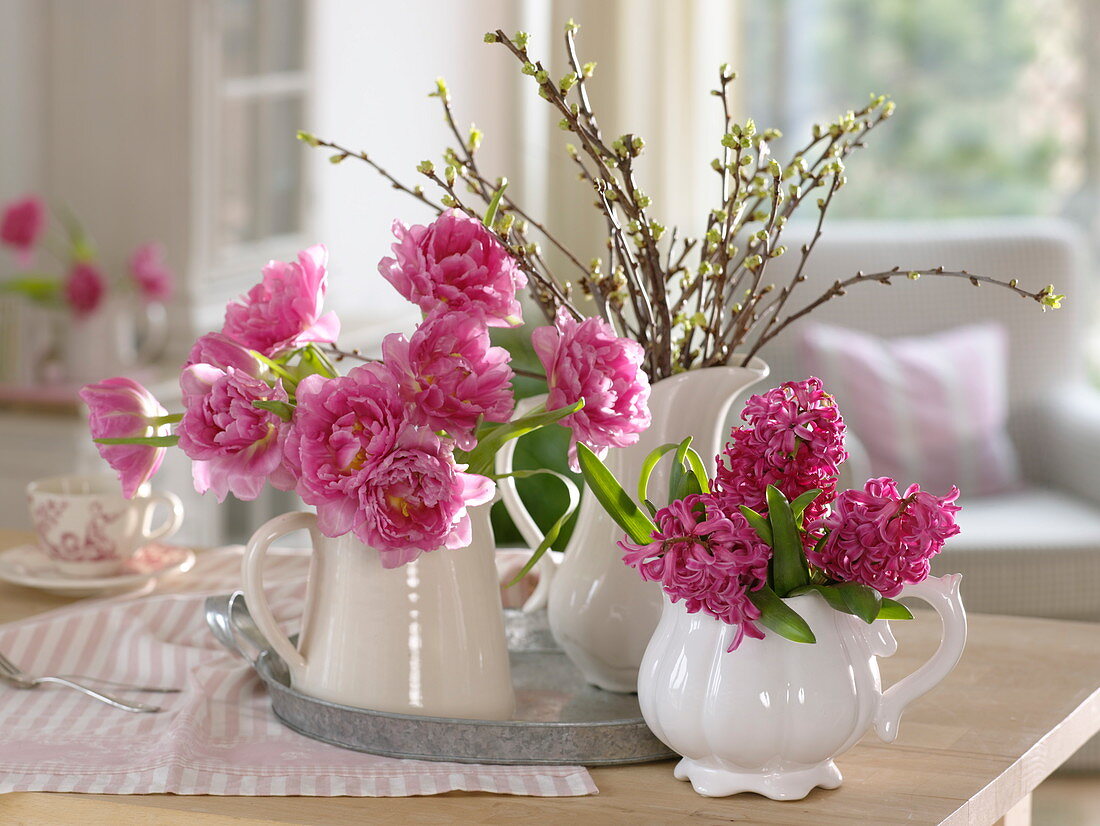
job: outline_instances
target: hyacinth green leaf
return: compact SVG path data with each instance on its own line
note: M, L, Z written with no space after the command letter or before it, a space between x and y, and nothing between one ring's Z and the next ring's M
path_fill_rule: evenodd
M688 462L692 472L698 482L701 493L710 493L710 487L709 480L701 456L692 448L688 447L685 453Z
M658 509L652 501L648 499L644 499L643 503L650 514L650 516L655 516Z
M741 505L739 509L759 537L767 544L771 547L773 540L771 527L768 520L763 516L748 506Z
M640 471L638 483L638 499L644 502L648 501L648 485L653 472L662 457L679 447L676 443L667 443L653 450L645 457Z
M773 541L773 558L771 564L774 575L774 588L779 595L785 596L795 589L809 584L810 577L799 531L789 502L782 492L773 486L768 484L766 495Z
M584 443L577 443L577 454L581 471L586 483L605 510L627 534L634 543L647 544L652 541L652 534L657 529L652 520L636 505L611 472L595 454Z
M490 229L493 227L498 209L508 183L504 182L494 194L487 209L483 222L486 227Z
M881 601L881 605L876 619L897 620L906 620L913 619L913 614L905 605L895 600L883 597Z
M808 624L804 619L781 599L771 587L766 585L761 589L749 592L749 598L761 613L759 622L789 640L800 643L811 644L816 642L816 638Z
M551 548L567 522L576 510L580 501L580 492L576 484L563 474L546 469L516 471L496 478L512 477L517 478L526 478L537 475L549 475L559 480L567 490L569 500L565 510L546 532L543 539L528 561L507 587L511 587L518 583L531 571L546 552Z
M880 593L869 586L853 582L847 582L829 586L822 586L823 589L831 589L839 594L847 608L847 612L856 616L868 624L872 623L877 618L880 611L882 598Z
M816 488L805 492L791 502L791 507L792 511L796 516L802 513L823 491Z
M791 509L797 523L801 527L803 514L806 508L822 493L821 489L812 489L802 494L791 502Z
M295 407L285 402L274 400L254 400L252 403L254 407L272 412L279 416L282 420L288 422L292 420Z
M166 436L138 437L116 438L100 438L94 439L95 443L107 445L119 445L128 444L143 445L155 447L174 447L178 442L179 438L176 434Z
M520 418L491 429L479 435L477 446L464 457L469 472L484 475L491 474L495 455L504 443L555 422L581 409L585 401L581 399L572 405L549 411L539 408Z
M685 473L680 474L679 484L677 488L672 494L671 501L681 500L689 496L699 494L703 492L696 476L692 473Z

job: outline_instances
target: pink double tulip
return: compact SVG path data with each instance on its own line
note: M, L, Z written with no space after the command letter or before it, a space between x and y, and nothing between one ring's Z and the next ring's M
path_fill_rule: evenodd
M168 415L166 411L149 391L136 381L123 376L84 386L78 393L89 409L92 439L113 438L136 438L168 435L170 426L153 424L149 420ZM98 452L118 474L124 495L129 499L158 471L166 452L166 448L140 444L105 445L97 444Z

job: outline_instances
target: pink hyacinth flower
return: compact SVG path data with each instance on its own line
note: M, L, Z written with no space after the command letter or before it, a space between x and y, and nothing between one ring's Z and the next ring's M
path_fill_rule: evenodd
M178 428L179 446L193 462L192 473L196 490L201 493L212 489L220 503L230 493L243 500L252 500L258 497L266 480L284 491L294 486L295 478L284 464L283 449L288 426L276 413L253 406L254 401L288 401L287 394L279 381L274 387L231 366L224 369L208 364L193 364L183 370L180 381L185 411Z
M516 326L522 323L522 310L515 293L526 285L526 277L518 267L515 260L500 242L482 223L454 210L447 210L428 226L410 226L394 221L393 230L398 242L392 246L394 257L382 258L378 271L408 300L416 304L427 314L441 304L454 311L477 310L484 314L489 326Z
M848 457L844 445L845 425L832 396L825 392L819 379L812 377L800 382L788 382L765 393L749 397L742 414L747 426L733 429L723 455L718 457L715 489L726 510L736 510L740 504L765 513L767 485L774 485L791 501L812 488L823 491L807 509L805 518L809 524L824 516L835 496L838 467ZM813 532L806 534L806 542L809 547L817 541Z
M845 490L837 496L832 512L823 522L829 533L822 547L808 552L808 559L835 579L868 585L888 597L897 596L905 584L923 581L929 575L931 558L941 550L947 539L959 533L954 514L961 509L955 502L960 492L954 486L945 497L937 497L913 483L901 496L896 482L888 477L868 479L863 490Z
M89 409L92 439L109 438L137 438L169 435L169 425L153 425L148 421L152 418L167 416L167 412L150 392L137 382L125 377L117 377L84 386L78 393ZM118 473L124 497L131 498L158 471L166 453L166 448L140 444L105 445L96 444L99 454Z
M540 327L533 331L531 338L532 345L546 372L549 390L547 409L566 407L584 399L584 408L561 419L561 424L571 428L570 465L577 470L576 444L581 441L601 457L609 447L621 447L637 443L640 433L649 427L651 419L648 403L650 388L648 378L641 366L644 358L643 347L633 340L617 337L604 320L594 317L578 322L566 310L560 309L554 326Z
M637 569L644 580L658 582L674 603L683 600L688 613L703 612L734 627L735 631L728 650L735 650L746 636L760 640L764 633L754 624L761 614L748 595L766 585L768 564L773 552L759 537L740 512L727 513L713 494L696 494L674 501L653 516L657 527L649 543L639 545L628 540L620 541L626 564Z
M471 450L476 444L474 433L480 421L501 422L508 420L514 404L511 382L514 374L508 364L510 356L504 348L491 346L488 331L483 318L477 313L453 312L440 308L431 313L407 341L401 334L389 334L382 343L383 359L397 378L403 398L411 405L411 421L450 434L462 450Z
M335 343L339 333L339 321L335 313L321 313L323 300L327 287L327 251L323 245L314 245L299 253L296 262L270 261L263 271L263 280L242 297L227 306L222 333L247 348L272 357L312 342L321 343Z
M296 490L305 503L316 506L319 528L326 536L339 536L353 531L358 538L378 549L386 566L395 568L422 553L442 547L460 547L471 540L467 506L488 501L493 495L492 481L462 472L451 456L450 443L408 421L408 409L398 390L396 379L383 363L371 363L352 369L347 376L327 380L314 374L303 379L296 391L297 406L286 444L286 457L299 476Z
M28 266L31 260L34 248L44 231L46 219L46 209L40 198L29 196L6 204L0 215L0 242L12 248L21 266Z
M155 301L166 302L171 298L174 288L174 275L164 262L164 249L161 244L153 242L145 244L137 248L129 260L129 271L138 289L139 294L144 301L149 302Z
M64 294L67 302L77 318L84 318L95 312L101 304L105 290L105 280L96 267L86 262L77 262L71 269L64 287Z

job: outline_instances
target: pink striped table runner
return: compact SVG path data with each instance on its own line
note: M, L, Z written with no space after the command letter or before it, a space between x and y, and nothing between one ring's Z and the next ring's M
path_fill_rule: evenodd
M49 687L26 691L0 684L0 792L39 791L129 794L158 793L232 795L395 796L434 794L457 790L544 796L574 796L598 792L589 774L583 767L502 767L390 759L349 751L308 739L285 728L274 718L261 682L248 667L219 647L206 627L202 611L205 594L230 591L239 580L239 548L203 553L194 572L171 586L173 592L132 599L120 598L81 603L0 628L0 650L31 673L84 673L127 682L181 686L183 694L150 696L167 709L160 714L138 715L117 711L65 688ZM300 611L307 558L302 554L271 555L268 567L269 599L276 616L292 622Z

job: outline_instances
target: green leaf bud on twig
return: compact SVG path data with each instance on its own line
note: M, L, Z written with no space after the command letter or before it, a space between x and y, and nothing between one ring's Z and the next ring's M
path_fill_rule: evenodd
M565 118L559 120L558 126L561 130L565 131L569 131L571 127L569 120ZM571 155L575 154L575 152L572 152Z
M486 43L494 43L498 42L498 36L493 32L486 32L482 40Z
M527 46L530 37L529 33L522 31L517 31L513 37L513 40L516 46L521 50L525 50Z
M596 61L590 61L583 64L582 71L583 78L591 78L593 75L597 65Z
M559 89L563 95L568 93L578 82L578 75L574 72L570 72L562 77L559 83Z
M745 259L744 266L751 271L758 269L762 265L763 261L762 257L758 254L751 255Z
M485 134L472 123L468 135L468 142L471 151L476 151L480 146Z
M446 102L450 103L450 97L448 88L444 78L442 77L437 77L435 82L436 86L436 91L429 93L429 97L438 97Z
M634 199L635 203L639 208L644 209L648 208L652 202L651 198L642 191L637 189L634 194Z
M523 74L531 76L535 76L538 70L535 64L529 62L525 62L521 70Z
M723 165L720 159L714 158L711 162L711 168L715 171L720 173L723 169Z
M534 76L537 82L541 84L548 82L549 78L548 72L544 70L538 70Z
M299 130L296 136L298 140L305 143L310 146L315 148L320 145L319 139L311 133L305 131Z
M453 208L457 206L457 202L454 197L448 194L444 194L441 198L441 203L445 206Z
M347 158L347 154L343 153L340 153L329 156L329 162L333 164L338 164L342 162Z
M435 167L433 162L429 160L421 161L416 168L419 173L426 175L430 175L434 173Z
M574 34L579 30L580 26L571 17L565 25L565 30L567 33Z
M921 276L920 272L915 271L911 271L907 273L907 278L910 280L919 280Z

